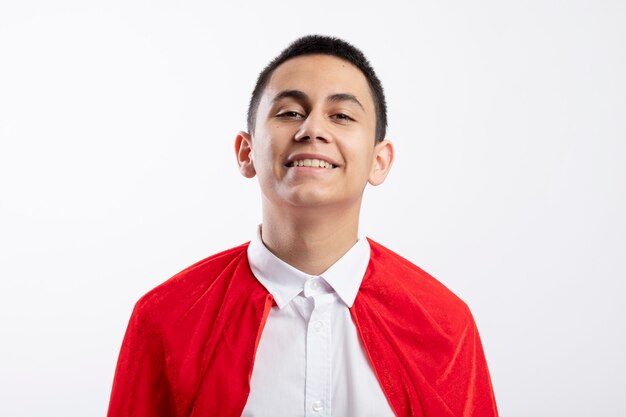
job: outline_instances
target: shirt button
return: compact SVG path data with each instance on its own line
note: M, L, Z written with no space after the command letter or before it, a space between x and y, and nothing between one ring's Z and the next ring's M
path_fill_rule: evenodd
M320 284L319 281L316 281L312 282L311 286L313 289L317 289L320 288Z
M322 401L314 401L312 405L312 410L315 412L319 412L323 410L324 406Z
M314 324L314 328L318 331L319 331L324 327L324 323L321 321L316 321Z

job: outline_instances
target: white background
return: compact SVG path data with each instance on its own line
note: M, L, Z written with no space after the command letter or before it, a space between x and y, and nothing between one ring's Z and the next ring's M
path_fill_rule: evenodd
M386 184L366 191L361 227L364 232L431 273L469 303L479 326L502 416L626 416L626 344L626 3L622 1L418 2L270 2L240 3L141 1L2 1L0 16L0 416L104 416L120 344L133 304L142 294L195 261L249 240L261 218L258 185L237 173L233 145L236 132L245 128L245 110L258 71L300 34L318 33L340 36L364 50L383 81L389 105L389 138L395 142L398 157Z

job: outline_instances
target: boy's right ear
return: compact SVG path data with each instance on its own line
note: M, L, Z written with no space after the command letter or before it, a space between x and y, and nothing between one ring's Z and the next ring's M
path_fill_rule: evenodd
M235 150L240 173L247 178L253 178L256 174L253 162L252 153L252 142L251 135L244 131L239 131L235 140Z

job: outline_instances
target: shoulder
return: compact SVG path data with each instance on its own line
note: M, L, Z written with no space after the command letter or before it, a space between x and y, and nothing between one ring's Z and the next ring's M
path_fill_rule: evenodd
M470 311L466 303L442 283L427 272L407 259L372 239L368 238L371 249L370 263L369 268L371 272L370 282L376 287L373 292L379 293L382 291L386 292L383 296L398 304L405 306L410 309L416 308L437 321L452 322L468 324L473 321Z
M249 242L240 245L209 256L187 267L156 287L150 290L136 302L133 314L140 316L143 320L154 323L166 320L166 316L175 317L178 311L182 314L208 291L218 278L238 264L243 258L247 260L246 253ZM227 275L232 277L232 273Z

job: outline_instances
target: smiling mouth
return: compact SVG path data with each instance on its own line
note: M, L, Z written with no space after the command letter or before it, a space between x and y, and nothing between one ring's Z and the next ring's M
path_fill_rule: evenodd
M326 161L318 159L302 159L300 160L295 160L285 165L287 167L307 167L323 169L331 169L336 168L336 166Z

